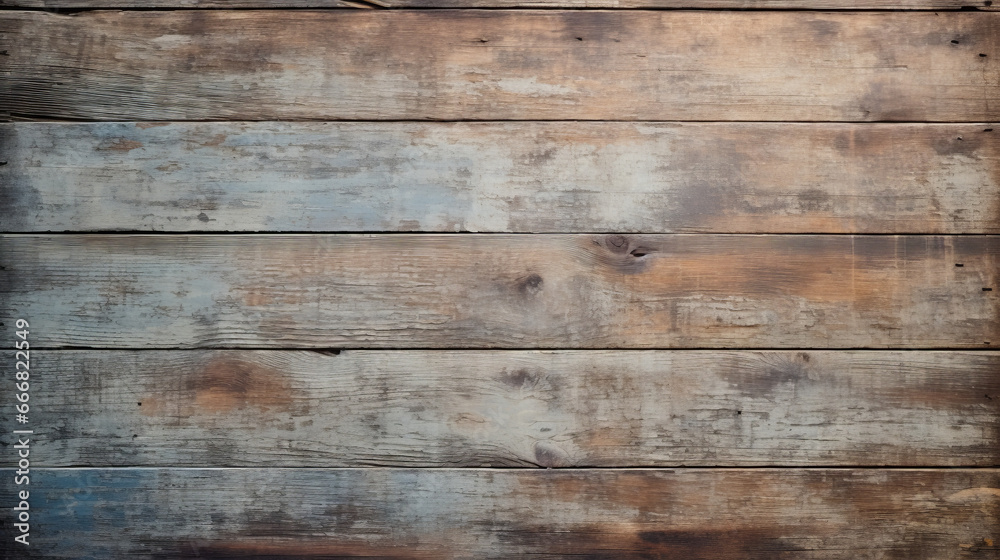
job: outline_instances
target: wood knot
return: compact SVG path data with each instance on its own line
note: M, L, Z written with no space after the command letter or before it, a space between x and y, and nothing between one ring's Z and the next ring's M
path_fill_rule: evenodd
M625 236L616 234L614 235L609 235L605 237L604 244L606 248L615 253L624 253L628 251L629 243L629 239Z
M533 273L518 279L517 284L517 288L520 293L524 295L531 296L538 294L542 290L544 282L543 278L539 274Z
M549 468L565 467L570 465L569 455L561 448L551 443L544 441L538 441L534 447L535 461L539 466Z

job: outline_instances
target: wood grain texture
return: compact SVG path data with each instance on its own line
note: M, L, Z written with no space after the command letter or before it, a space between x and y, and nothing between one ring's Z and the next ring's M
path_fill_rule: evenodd
M223 9L270 9L293 8L366 8L387 7L385 0L198 0L0 0L0 7L56 9L101 9L112 8L135 9L154 9L158 8L177 9L196 9L200 8ZM928 2L940 4L941 9L958 8L963 0L906 0L913 2ZM915 4L912 9L919 9L919 5Z
M34 351L33 368L40 372L32 385L32 401L40 404L34 415L36 466L283 467L354 467L366 465L421 467L477 466L529 467L726 466L880 466L991 466L1000 464L1000 352L778 351L346 351L338 355L298 351ZM8 425L15 425L12 406L2 412Z
M323 470L307 469L77 469L38 471L30 492L44 512L32 526L33 545L17 549L23 558L375 558L391 559L516 558L747 560L785 558L842 559L943 559L995 557L1000 529L1000 473L996 470L683 470L557 470L543 471L364 469ZM13 547L7 526L1 548ZM3 479L12 480L11 470L4 469Z
M0 198L0 226L9 231L396 231L834 233L1000 233L1000 125L730 123L726 124L518 123L182 123L0 124Z
M681 348L704 347L765 348L990 348L1000 346L999 236L979 236L511 235L386 234L382 235L52 235L7 235L0 238L0 318L27 318L36 330L33 344L42 347L79 346L111 348L185 347L558 348Z
M995 10L992 0L362 0L355 2L348 0L0 0L0 6L32 8L59 8L82 9L109 8L283 8L333 8L354 7L419 8L647 8L758 9L886 9L892 10L927 9L957 10L966 7L974 7L980 10Z
M0 19L0 49L9 52L0 71L0 110L13 116L108 120L300 119L393 120L560 120L909 121L989 122L1000 119L1000 14L963 12L875 13L622 11L327 11L194 11L88 12L70 15L7 10Z

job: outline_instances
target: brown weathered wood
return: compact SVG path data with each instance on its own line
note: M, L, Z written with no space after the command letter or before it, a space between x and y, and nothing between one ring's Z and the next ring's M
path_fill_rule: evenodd
M365 8L388 7L385 0L175 0L0 0L0 6L23 8L57 8L83 10L89 10L105 8L136 8L140 9L157 8L188 9L193 8L225 8L229 9L262 8ZM962 0L906 0L910 1L940 3L940 9L960 7ZM916 9L920 6L915 4Z
M0 7L67 9L102 9L107 8L144 9L159 8L182 9L211 8L239 9L324 8L366 8L389 7L385 0L0 0ZM921 9L925 7L932 7L940 9L954 9L959 7L964 0L905 0L909 2L916 2L908 9ZM878 0L851 0L869 2ZM819 0L836 2L838 0ZM921 6L924 1L927 5Z
M110 120L289 119L655 120L844 121L996 121L1000 113L1000 14L960 12L880 13L613 11L259 11L89 11L71 15L7 10L0 18L0 49L7 52L0 75L0 110L14 116Z
M36 466L287 467L425 466L713 466L796 465L991 466L1000 463L1000 354L993 352L777 351L347 351L338 355L296 351L41 351L33 355L38 380L33 387ZM15 424L11 407L6 423Z
M0 0L0 6L35 8L62 8L83 9L106 8L311 8L370 7L405 8L650 8L793 9L960 9L964 7L974 7L980 10L994 10L993 0L356 0L107 0Z
M388 234L384 235L268 235L264 236L170 235L9 235L0 237L0 318L26 318L36 330L33 343L43 347L71 345L110 348L186 347L557 348L741 347L746 348L988 348L1000 346L1000 292L998 284L1000 236L971 236L523 235Z
M79 124L23 123L0 125L0 197L0 226L8 231L144 230L151 231L419 231L837 233L1000 233L1000 125L695 123L691 124L574 123L101 123Z
M1000 473L995 469L965 470L788 470L561 470L255 469L188 469L38 470L30 494L45 512L32 527L33 545L14 550L7 525L1 547L25 558L375 558L392 559L514 558L750 560L784 558L842 559L871 558L925 559L990 558L996 554L1000 527ZM4 479L12 479L11 469L3 470Z

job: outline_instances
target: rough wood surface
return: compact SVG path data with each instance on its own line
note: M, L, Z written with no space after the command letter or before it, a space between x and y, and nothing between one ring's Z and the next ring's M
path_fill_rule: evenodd
M7 235L0 238L0 318L30 320L38 347L75 346L114 348L183 347L562 348L738 347L747 348L988 348L1000 346L999 236L624 235L399 234L361 235L202 235Z
M65 15L7 10L0 18L0 50L7 51L0 74L0 110L13 116L109 120L296 119L422 120L559 120L936 121L976 122L1000 120L1000 13L945 12L821 13L807 12L563 11L443 10L421 11L191 11L99 11Z
M311 469L75 469L37 471L29 492L44 513L32 526L32 546L18 548L19 558L341 558L372 557L386 559L517 558L631 560L665 558L700 560L771 560L777 558L845 559L919 559L993 558L1000 529L1000 472L994 469L904 470L585 470L513 471L509 470ZM10 551L13 540L6 534L0 547ZM10 469L3 470L4 480L13 479Z
M83 9L106 8L295 8L385 7L392 8L645 8L760 9L888 9L892 10L923 9L960 9L964 7L974 7L980 10L995 10L992 0L356 0L105 0L0 0L0 6L35 8L62 8Z
M802 465L989 466L1000 464L1000 354L994 352L778 351L346 351L338 355L297 351L41 351L34 353L34 368L40 372L32 386L32 401L40 404L34 415L36 466L140 466L179 467L300 466L351 467L366 465L425 467L472 466L569 467ZM15 425L12 406L3 411L7 425Z
M227 9L312 8L365 8L390 7L385 0L203 0L0 0L0 7L40 8L57 9L100 9L104 8L147 9L159 8L176 9L194 9L198 8ZM905 0L911 4L902 9L920 9L926 7L942 9L958 9L965 0ZM813 0L828 2L848 1L863 2L878 2L887 0ZM726 1L724 0L699 0L703 1ZM782 0L762 0L769 2ZM748 0L729 0L736 2ZM508 0L495 0L501 2Z
M873 9L902 10L953 10L973 8L980 10L996 10L992 0L692 0L0 0L0 7L87 9L114 8L170 8L177 9L200 8L254 9L293 8L545 8L591 9L640 8L679 9L687 8L704 9L771 9L860 10Z
M19 123L0 127L0 197L0 226L8 231L404 231L850 233L1000 233L1000 125L720 123L507 123Z

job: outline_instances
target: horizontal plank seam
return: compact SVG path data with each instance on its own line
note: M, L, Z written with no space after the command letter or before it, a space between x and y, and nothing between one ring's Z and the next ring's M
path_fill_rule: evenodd
M839 470L880 470L903 471L946 471L951 470L1000 471L1000 466L935 466L931 467L917 466L861 466L839 465L810 467L796 466L719 466L635 467L631 466L617 467L547 467L543 468L525 467L394 467L376 466L354 467L275 466L231 467L197 467L183 466L160 467L138 466L112 466L102 467L80 466L52 467L35 467L40 471L93 470L152 470L166 471L189 470L299 470L332 471L381 470L410 471L458 471L462 472L477 471L491 472L504 471L524 471L528 472L551 471L632 471L748 471L785 470L808 471ZM0 467L0 471L13 469L16 467Z
M884 120L856 121L756 120L635 120L569 119L510 119L506 120L488 119L460 120L410 119L388 119L380 120L362 119L340 120L335 119L281 120L199 119L146 121L148 120L105 120L58 118L52 118L43 120L12 120L0 122L4 125L12 125L25 124L29 125L48 124L56 125L109 124L113 123L126 124L143 124L151 122L162 124L234 124L277 125L302 122L312 124L320 123L383 124L436 124L465 123L504 125L508 123L521 123L572 124L576 123L595 124L627 124L632 125L655 124L703 124L726 125L734 124L745 125L835 125L854 125L908 126L917 125L939 127L980 125L989 127L999 125L1000 121L996 122L980 120L974 121L888 121Z
M544 232L498 231L397 230L387 231L365 230L324 230L320 231L302 230L247 231L221 230L181 230L159 231L137 230L76 230L42 231L18 230L14 231L0 231L0 235L39 236L51 237L62 236L158 236L256 236L359 235L402 236L437 236L442 235L457 236L468 235L513 236L518 235L547 236L597 235L622 234L642 236L770 236L889 237L996 237L1000 234L975 232L948 233L892 232L885 233L823 232L676 232L617 230L593 231L548 231Z
M0 5L0 11L41 12L71 16L81 13L103 11L156 12L198 11L259 12L282 11L304 11L321 12L353 11L376 9L398 12L459 11L491 11L570 12L597 11L700 12L774 12L851 13L983 12L988 13L996 11L990 7L969 5L952 7L876 8L831 7L819 8L694 7L673 6L669 7L646 7L640 6L628 7L546 6L480 6L469 8L450 6L415 6L393 7L366 0L349 0L347 1L365 5L364 9L345 6L319 7L296 6L256 7L227 7L213 6L199 7L193 6L171 7L165 6L147 7L95 6L84 8L43 8L28 6Z
M604 235L619 233L637 236L644 235L663 237L793 237L798 236L849 237L979 237L1000 238L1000 234L967 232L959 233L861 233L841 232L835 233L813 232L793 232L789 233L773 232L751 232L747 233L729 232L648 232L625 230L546 232L462 231L387 231L361 230L327 230L321 231L299 230L251 231L217 231L203 230L181 231L113 230L64 230L62 231L0 231L0 235L32 237L109 236L174 236L178 237L243 236L249 237L298 236L348 235L361 236L367 235L423 237L438 236L571 236Z
M250 120L246 119L113 119L55 118L45 115L14 113L0 111L0 124L17 123L61 123L70 124L93 123L144 123L148 122L165 123L378 123L417 123L421 124L436 123L612 123L635 124L724 124L728 123L749 124L820 124L843 125L850 124L937 125L953 125L996 124L982 119L957 121L953 120L932 121L922 120L724 120L630 119L617 120L599 119L479 119L475 118L465 119L370 119L334 118L299 118Z
M458 352L592 352L599 351L622 352L685 352L708 351L758 352L790 352L813 351L838 352L869 352L873 353L886 352L951 352L1000 353L999 349L991 348L957 347L786 347L647 347L639 348L593 347L400 347L387 348L379 347L275 347L241 346L131 347L76 346L55 346L33 345L31 349L61 352L111 351L120 352L152 352L173 351L188 352L224 350L282 352L314 352L323 354L334 355L355 351L376 352L436 352L441 351Z

